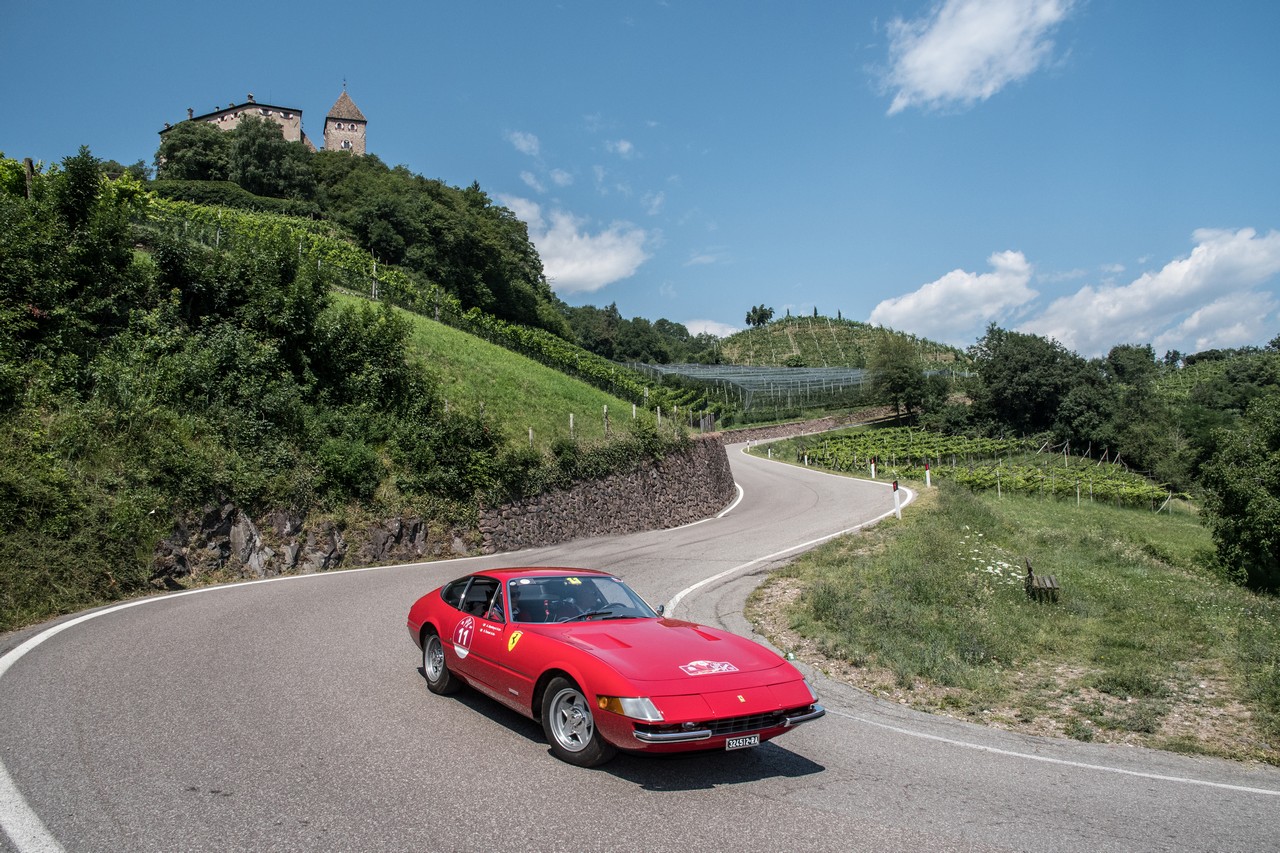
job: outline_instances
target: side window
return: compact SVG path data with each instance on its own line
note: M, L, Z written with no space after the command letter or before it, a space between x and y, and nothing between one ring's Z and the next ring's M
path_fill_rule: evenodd
M450 583L443 588L441 594L446 604L458 609L461 609L462 596L471 578L460 578Z
M500 585L496 579L480 576L474 576L464 594L461 609L469 614L491 619L497 621L501 621L501 608ZM496 597L497 610L493 611Z

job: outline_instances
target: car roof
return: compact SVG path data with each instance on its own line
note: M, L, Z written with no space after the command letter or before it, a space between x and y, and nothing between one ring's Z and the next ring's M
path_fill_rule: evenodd
M571 576L594 575L613 577L611 573L593 569L558 567L504 567L477 571L471 574L489 576L504 580L540 577L566 577Z

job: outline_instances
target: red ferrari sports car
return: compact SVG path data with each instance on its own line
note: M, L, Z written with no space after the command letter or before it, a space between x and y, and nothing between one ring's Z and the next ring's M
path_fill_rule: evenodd
M593 570L554 568L506 568L476 573L453 581L415 601L408 614L408 631L422 651L422 669L431 692L450 694L463 682L542 725L554 754L569 763L589 768L609 760L617 750L664 753L697 750L734 750L754 746L826 713L798 669L764 646L725 631L660 616L616 576Z

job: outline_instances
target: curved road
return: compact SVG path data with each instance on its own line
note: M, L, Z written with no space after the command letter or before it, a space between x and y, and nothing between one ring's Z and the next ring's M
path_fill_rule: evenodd
M729 451L743 499L722 517L675 530L591 540L497 557L313 575L163 596L93 612L0 639L0 849L92 851L635 850L1280 850L1280 771L1274 768L1012 734L914 712L817 676L828 717L748 752L665 759L624 756L596 771L577 770L552 758L538 726L471 692L444 698L427 693L403 619L411 601L437 584L483 565L549 564L595 566L619 573L652 602L667 602L679 616L751 633L741 614L746 593L770 567L819 541L891 513L894 501L887 485L829 476L748 457Z

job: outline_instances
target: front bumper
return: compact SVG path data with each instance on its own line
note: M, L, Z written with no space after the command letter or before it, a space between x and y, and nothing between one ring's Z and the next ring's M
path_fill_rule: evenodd
M668 730L674 727L651 724L638 724L633 734L636 740L646 744L677 744L709 740L718 737L729 737L776 729L782 731L803 723L815 720L825 715L825 709L820 705L814 704L805 708L768 714L760 714L699 723L687 723L675 730Z

